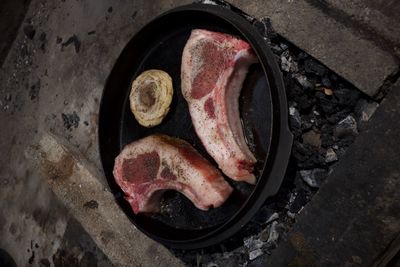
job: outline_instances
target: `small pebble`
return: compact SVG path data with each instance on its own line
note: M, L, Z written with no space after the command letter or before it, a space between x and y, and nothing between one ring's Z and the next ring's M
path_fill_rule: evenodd
M279 237L279 233L277 229L278 223L279 222L274 221L271 226L270 230L270 234L268 239L267 242L270 243L274 243L278 241Z
M300 74L294 74L293 76L298 83L304 88L306 89L310 89L314 88L314 85L309 81L308 81L307 77Z
M327 171L323 169L315 168L317 169L309 170L302 170L301 169L300 174L304 182L308 184L311 187L315 188L319 188L322 183L325 179L327 175Z
M264 254L264 253L261 249L257 249L252 251L249 253L249 260L253 260L260 256Z
M266 221L266 225L267 224L276 220L279 219L279 214L276 212L272 214L270 218Z
M353 116L349 115L344 119L342 120L336 125L334 132L335 137L339 137L340 138L349 136L353 136L353 137L358 135L357 123Z

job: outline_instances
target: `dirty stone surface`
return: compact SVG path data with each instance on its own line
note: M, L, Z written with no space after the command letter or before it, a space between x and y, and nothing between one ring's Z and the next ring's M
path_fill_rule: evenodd
M16 38L0 71L0 120L2 128L0 136L0 150L3 152L0 161L0 247L13 257L18 266L39 266L42 259L46 267L48 260L53 267L54 255L63 247L67 240L72 240L66 232L72 217L63 204L54 195L46 184L42 182L37 169L32 162L26 158L24 152L29 146L38 142L44 133L50 131L66 139L97 168L101 168L97 148L97 114L102 90L112 66L125 44L138 29L159 13L175 6L185 4L189 1L111 1L49 1L33 0L30 5ZM100 266L104 256L97 250L83 248L93 254ZM105 184L103 177L99 176L99 182ZM132 243L138 246L143 244Z
M400 22L399 18L400 10L400 2L395 0L387 1L365 0L354 0L350 1L342 0L329 0L327 1L314 1L315 5L319 4L321 8L324 8L328 12L344 23L353 28L353 30L359 32L366 38L368 38L382 48L400 57Z
M399 75L399 61L393 53L375 43L370 39L351 28L352 25L346 21L341 21L331 14L327 14L321 6L314 4L325 1L307 0L285 1L276 0L264 1L260 0L251 2L239 0L231 0L230 2L237 6L246 12L260 19L266 17L270 18L276 31L305 51L322 62L328 67L346 79L362 91L371 96L378 96L379 89L383 86L387 79ZM362 26L356 29L362 30ZM374 18L377 24L379 22Z
M388 264L392 257L383 257L388 253L398 254L398 239L400 228L400 194L398 189L400 185L399 140L400 130L398 126L398 118L400 114L400 82L397 82L391 89L388 95L346 155L314 198L298 217L294 227L277 249L270 257L262 256L248 266L339 266L368 266L396 266L400 262ZM397 247L388 252L389 246L394 243Z
M168 250L147 237L135 228L118 206L113 195L96 177L101 177L101 173L91 164L74 148L66 141L51 134L44 134L37 146L31 146L26 150L27 158L35 162L37 167L40 171L42 178L55 194L62 202L77 221L90 236L97 246L115 266L182 266L181 262L170 254Z

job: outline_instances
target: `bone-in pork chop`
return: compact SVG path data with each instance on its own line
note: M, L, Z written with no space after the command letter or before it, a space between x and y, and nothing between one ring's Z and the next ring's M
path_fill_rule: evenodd
M135 214L142 212L155 212L159 210L159 204L160 198L165 190L176 190L182 193L193 202L196 207L203 210L207 210L212 207L219 207L224 203L233 190L220 174L218 170L214 167L197 152L193 147L183 140L162 135L152 135L134 142L126 146L116 159L113 172L116 181L124 192Z
M256 160L246 144L240 118L238 102L242 86L250 65L257 62L256 58L250 46L247 42L226 34L197 29L192 31L191 35L185 46L182 57L181 76L181 82L182 92L188 104L193 124L198 135L207 151L214 159L220 168L226 175L234 180L243 181L254 184L256 180L252 172Z

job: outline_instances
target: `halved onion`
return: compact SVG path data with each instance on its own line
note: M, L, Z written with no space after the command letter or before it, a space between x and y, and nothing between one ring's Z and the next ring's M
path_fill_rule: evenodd
M137 121L143 126L149 128L160 124L168 112L172 100L173 94L172 78L165 71L152 69L143 72L133 82L129 98L130 100L130 107Z

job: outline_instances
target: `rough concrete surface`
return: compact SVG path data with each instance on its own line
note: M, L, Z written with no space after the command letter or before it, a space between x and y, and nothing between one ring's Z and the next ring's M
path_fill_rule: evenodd
M400 167L399 140L400 130L398 126L398 118L400 114L400 82L396 83L372 117L369 123L360 135L339 164L311 201L298 216L295 225L287 238L270 257L262 257L251 266L338 266L338 262L342 266L385 266L391 258L385 254L394 256L400 249L397 240L397 247L391 247L398 237L400 232L400 193L398 189L400 185Z
M388 1L364 0L354 0L350 1L342 0L308 0L310 2L324 10L329 15L340 21L357 33L361 33L366 38L372 41L383 49L393 53L399 58L400 56L400 21L399 17L400 11L400 2L395 0Z
M97 116L99 101L105 81L115 60L128 40L145 23L161 12L174 6L183 4L189 1L96 1L48 1L32 0L26 17L37 32L32 40L23 32L23 28L28 22L22 24L15 41L0 71L0 120L1 124L0 149L3 153L0 160L0 246L13 257L18 266L29 265L30 259L34 265L39 265L39 259L46 259L53 263L53 257L63 242L64 234L71 216L47 186L41 182L39 173L30 160L25 159L24 150L29 146L38 142L43 134L49 130L65 138L98 168L100 168L97 146ZM40 247L35 249L35 256L32 261L31 242L37 242ZM105 185L104 176L99 176L99 181ZM138 246L144 246L133 241Z
M301 48L322 62L331 69L345 78L366 94L374 96L387 78L398 71L398 64L391 54L383 50L372 42L357 35L349 28L323 13L322 11L310 4L306 0L284 1L277 0L263 1L259 0L250 2L239 0L231 0L230 2L252 15L258 18L267 17L271 18L272 25L276 31Z
M113 194L102 185L96 177L102 177L101 173L72 148L66 142L51 135L43 135L38 147L30 148L28 152L37 162L42 178L50 185L51 189L90 235L98 246L116 266L181 266L182 264L177 258L173 257L167 249L148 238L135 228L116 203Z

